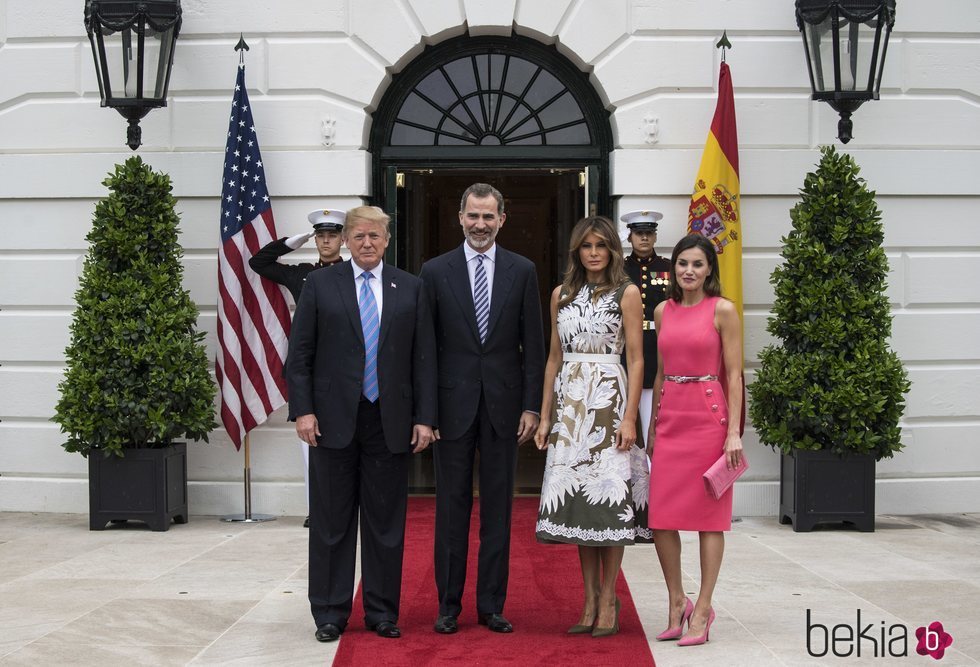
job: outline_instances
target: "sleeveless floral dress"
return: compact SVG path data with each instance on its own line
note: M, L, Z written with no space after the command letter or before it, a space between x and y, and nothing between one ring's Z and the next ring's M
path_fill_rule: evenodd
M612 546L652 540L652 532L647 526L647 506L649 479L647 459L643 449L634 444L627 452L615 449L615 431L619 427L627 402L627 375L619 359L625 343L622 321L621 298L628 284L593 301L594 286L586 284L571 302L559 309L557 327L564 360L555 381L555 407L542 487L536 538L542 542L558 542L589 546Z

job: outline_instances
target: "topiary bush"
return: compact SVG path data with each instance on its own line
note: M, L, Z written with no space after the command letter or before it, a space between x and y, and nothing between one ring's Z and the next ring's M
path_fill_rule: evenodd
M66 374L59 386L61 394L53 419L67 436L64 449L86 456L94 450L122 456L124 447L163 447L178 439L207 440L209 432L215 427L213 402L215 390L201 333L196 330L198 311L182 284L182 250L178 241L178 218L169 175L155 172L136 155L120 165L103 182L111 193L96 205L92 228L86 238L90 245L84 264L66 355Z
M783 264L773 272L770 281L775 287L775 303L766 329L782 343L767 346L760 354L761 366L749 390L752 398L749 414L762 442L788 454L794 449L873 454L877 461L902 449L899 424L910 383L898 356L887 346L891 330L891 314L885 293L888 264L884 250L881 214L853 158L825 146L817 170L806 175L801 200L790 212L794 229L783 240Z

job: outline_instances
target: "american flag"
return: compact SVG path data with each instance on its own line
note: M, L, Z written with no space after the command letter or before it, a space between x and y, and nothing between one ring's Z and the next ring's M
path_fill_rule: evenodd
M281 287L262 279L248 267L248 259L263 246L277 237L265 176L246 88L244 64L239 64L224 160L220 224L221 243L218 254L218 279L219 295L217 332L219 347L216 363L216 373L221 395L221 419L228 434L238 449L248 432L265 421L271 413L286 402L286 387L283 374L290 324L288 306Z

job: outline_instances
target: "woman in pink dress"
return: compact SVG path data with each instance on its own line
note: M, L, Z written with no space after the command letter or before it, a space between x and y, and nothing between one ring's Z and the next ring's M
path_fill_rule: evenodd
M652 455L650 486L650 525L669 595L668 627L657 640L680 639L679 646L704 644L715 616L711 603L724 552L724 532L731 528L732 489L716 500L705 491L702 475L724 452L730 469L738 466L743 455L740 434L742 383L742 342L739 316L735 304L721 297L718 258L711 242L697 233L683 238L672 251L668 298L655 309L655 324L658 335L658 368L654 386L652 413L654 420L647 438ZM685 596L682 582L680 530L699 530L701 583L696 605Z

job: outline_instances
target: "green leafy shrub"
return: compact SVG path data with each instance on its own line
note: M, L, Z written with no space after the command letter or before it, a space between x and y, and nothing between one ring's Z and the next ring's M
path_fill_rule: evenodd
M750 415L761 441L788 454L795 449L874 454L877 461L902 449L899 424L910 383L897 355L888 348L892 319L885 293L888 264L884 250L880 210L851 156L838 154L832 146L824 148L817 170L806 175L801 200L791 211L793 229L783 241L783 264L773 272L770 281L775 287L775 300L767 331L783 342L768 346L760 354L761 366L751 387Z
M61 394L53 419L67 436L64 449L87 456L93 449L122 456L124 447L161 447L183 438L207 441L209 432L214 428L214 387L203 343L204 333L196 331L197 309L182 284L182 250L178 241L178 221L169 175L155 172L137 156L128 159L103 181L111 193L96 205L92 228L86 238L90 245L84 264L66 355L66 376L59 386Z

